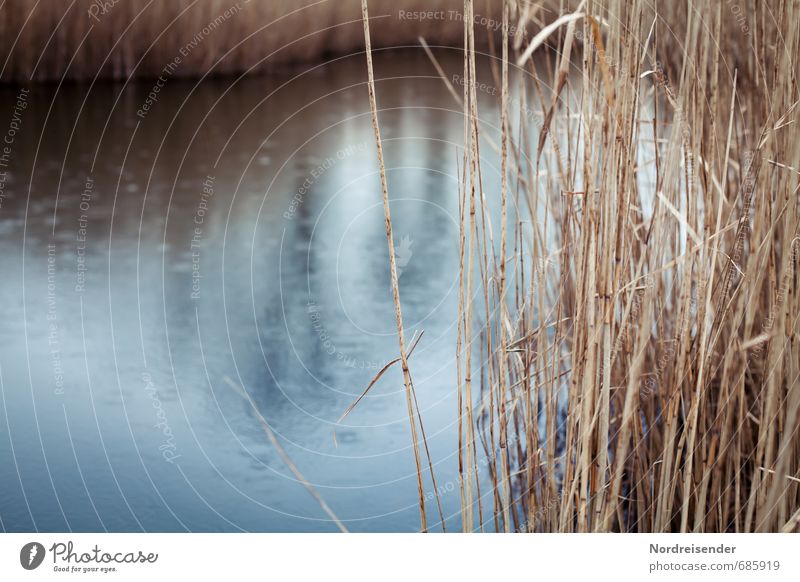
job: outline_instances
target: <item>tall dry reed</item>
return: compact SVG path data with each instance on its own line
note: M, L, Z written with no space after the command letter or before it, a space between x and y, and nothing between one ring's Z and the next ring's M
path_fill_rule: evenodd
M459 317L457 338L458 444L462 528L468 531L796 531L800 525L800 343L798 320L800 313L800 142L796 139L800 50L799 0L693 0L687 3L652 3L641 0L525 1L405 1L403 9L460 9L464 20L402 27L379 16L397 11L398 5L370 2L372 40L382 46L411 43L421 34L433 44L464 43L463 93L451 92L464 108L464 156L461 161ZM169 2L123 0L91 18L91 0L53 4L6 0L0 9L0 81L156 74L202 32L175 75L256 71L281 63L364 47L358 2L243 2L232 16L218 19L237 4L214 0ZM477 86L480 46L494 49L500 138L483 124ZM411 426L421 430L414 443L423 530L429 517L424 503L422 451L426 445L408 366L405 340L400 338L400 361L404 370ZM496 190L482 180L481 162L488 150L500 156L503 179ZM496 39L470 25L476 10L503 19L502 34ZM533 58L547 49L551 67L536 67ZM539 124L526 114L537 107Z

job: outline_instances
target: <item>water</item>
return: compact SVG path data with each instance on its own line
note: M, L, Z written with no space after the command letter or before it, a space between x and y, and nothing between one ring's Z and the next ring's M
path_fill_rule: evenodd
M419 526L416 481L401 373L392 368L340 426L335 421L397 350L379 179L361 58L343 58L303 73L243 79L169 80L143 111L154 82L33 86L14 138L0 217L0 301L3 325L0 329L0 467L0 520L7 531L335 531L335 526L275 453L250 406L224 380L243 385L295 463L351 531L415 531ZM408 333L425 330L411 364L449 529L459 529L456 448L455 324L458 282L458 167L464 121L459 108L422 54L403 52L377 55L378 95L387 162L404 313ZM2 131L20 89L3 87ZM497 165L487 153L484 182L497 183ZM455 52L443 62L457 73L462 58Z

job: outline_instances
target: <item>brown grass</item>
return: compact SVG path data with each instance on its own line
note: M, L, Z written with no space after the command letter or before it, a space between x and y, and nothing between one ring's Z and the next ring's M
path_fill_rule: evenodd
M197 77L207 73L222 74L266 71L290 63L318 60L328 53L338 54L364 50L360 5L357 0L155 0L101 0L51 1L0 0L0 81L83 79L99 77L125 78L132 76L156 77L198 34L203 38L186 55L173 75ZM457 22L417 22L398 19L398 10L460 10L460 0L403 0L399 3L385 0L371 4L374 47L415 44L419 33L435 38L438 44L459 43L462 26ZM105 13L94 7L105 3L110 6ZM201 31L216 21L207 35Z
M800 144L793 134L799 112L797 78L800 37L800 3L773 0L750 7L704 0L655 14L644 1L581 2L536 37L515 45L518 64L530 73L544 120L535 152L530 144L536 130L523 114L517 136L509 123L508 27L505 23L500 59L501 184L498 192L483 188L480 146L497 147L478 116L475 30L465 25L463 106L465 122L461 209L461 266L457 350L462 524L464 531L795 531L800 521L800 395L799 288L800 236ZM546 77L534 68L530 56L547 43L561 50L561 61ZM508 0L501 4L522 29L528 28L531 7ZM499 205L501 230L498 244L488 226ZM508 229L507 208L514 203L517 222ZM464 0L464 14L474 14L474 0ZM566 85L575 99L559 99ZM522 108L529 86L522 85Z

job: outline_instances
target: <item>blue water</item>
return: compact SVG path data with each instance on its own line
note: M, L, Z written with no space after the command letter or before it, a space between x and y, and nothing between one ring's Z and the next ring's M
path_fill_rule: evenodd
M6 531L336 531L336 527L276 454L251 407L226 383L227 378L246 389L293 461L351 531L413 531L419 528L416 480L400 369L391 369L340 426L335 422L383 364L398 356L380 188L361 56L283 75L244 79L170 80L142 115L138 115L154 83L34 85L14 140L0 215L0 301L3 323L0 329L0 522ZM407 336L425 330L410 363L449 528L459 530L456 443L455 321L458 281L458 166L463 130L462 113L425 57L416 52L377 57L378 89ZM3 87L0 125L9 118L18 87ZM487 185L498 179L490 160L483 167ZM439 521L429 492L429 520L435 530ZM458 72L460 55L442 61Z

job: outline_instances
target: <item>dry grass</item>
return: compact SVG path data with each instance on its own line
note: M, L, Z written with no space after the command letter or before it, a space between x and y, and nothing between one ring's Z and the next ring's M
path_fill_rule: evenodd
M256 73L303 61L317 61L326 55L363 51L360 3L356 0L74 0L59 2L40 0L0 0L0 82L40 80L146 77L155 77L186 48L190 49L172 75L194 77L210 74ZM374 0L370 3L373 48L416 44L420 35L437 45L461 46L464 37L463 24L458 18L422 21L399 17L400 11L464 11L463 0ZM722 17L733 33L715 38L729 62L734 59L753 70L760 45L772 40L752 34L745 40L737 33L742 19L774 27L770 8L756 0L723 0ZM517 0L520 7L512 25L524 21L532 34L575 10L581 0ZM659 56L667 61L680 54L686 28L683 3L677 8L663 7L659 18L664 23L663 40L672 48ZM479 19L490 18L495 32L502 17L502 0L477 0L473 9ZM476 46L486 48L490 34L478 24ZM637 6L645 14L655 2L639 2ZM523 35L513 35L511 45L517 50ZM701 29L698 33L706 37L713 31Z
M207 73L222 74L264 71L299 61L318 60L328 53L337 54L363 50L360 4L357 0L118 0L71 0L64 2L20 0L2 0L0 4L0 81L57 80L64 76L73 79L91 79L97 76L122 79L131 76L155 77L190 43L195 42L173 75L198 77ZM374 47L416 43L418 34L430 35L440 43L459 43L462 26L457 22L417 22L398 19L398 10L460 10L460 0L403 0L399 3L385 0L371 3ZM207 35L202 30L217 21ZM108 5L105 13L98 7Z
M462 287L459 334L459 449L463 530L468 531L787 531L797 529L800 518L800 440L797 427L800 410L799 264L800 260L800 143L797 139L800 3L772 0L752 6L706 0L670 5L674 13L654 14L645 1L585 2L566 11L544 40L558 49L563 58L546 76L535 70L526 48L535 38L514 46L520 65L533 75L531 94L541 96L543 129L535 146L537 128L521 113L501 102L501 161L509 166L498 192L483 187L480 148L487 146L474 86L464 90L465 144L461 198ZM473 30L466 29L464 78L477 79ZM508 101L506 42L502 44L499 96ZM511 18L524 26L530 11L510 1ZM502 212L500 238L490 230L492 207ZM517 223L506 225L506 205L517 207ZM507 118L522 118L516 135ZM473 0L465 0L465 14L474 11Z

